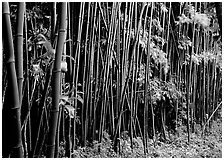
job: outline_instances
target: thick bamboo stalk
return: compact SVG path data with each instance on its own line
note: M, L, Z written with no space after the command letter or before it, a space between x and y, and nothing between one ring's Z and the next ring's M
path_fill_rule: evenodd
M16 40L15 43L15 63L17 76L17 80L19 93L20 105L22 102L22 97L23 79L24 79L23 76L23 28L24 18L25 4L24 2L20 2L18 5L17 20Z
M56 133L55 146L55 150L54 157L57 158L58 158L59 154L59 146L60 144L59 139L60 133L60 129L61 115L63 111L62 108L62 106L60 106L59 111L57 125Z
M19 158L23 157L22 135L21 134L20 105L18 88L17 81L15 66L14 50L13 43L12 31L11 27L10 14L9 5L7 2L3 2L5 3L2 3L2 15L3 13L2 20L3 24L2 28L3 38L3 44L4 52L6 56L7 73L8 79L8 85L7 92L8 92L3 108L3 157L8 157Z
M60 86L61 66L61 61L63 49L64 44L66 35L66 28L67 8L67 3L65 2L64 1L61 5L60 23L59 30L58 42L56 48L55 60L53 69L52 80L52 107L50 112L49 129L47 147L47 155L45 155L49 158L53 158L54 157L55 147L55 142L57 125L58 113L59 112Z

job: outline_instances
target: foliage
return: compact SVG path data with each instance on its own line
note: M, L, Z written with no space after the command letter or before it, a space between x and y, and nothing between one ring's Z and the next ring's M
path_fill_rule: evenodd
M143 146L142 139L139 137L133 138L133 150L131 147L130 137L126 136L125 132L122 133L122 137L120 142L121 144L121 155L117 154L111 149L112 145L111 141L108 134L105 131L103 141L99 143L95 141L92 146L90 146L83 148L79 148L74 151L74 157L79 158L138 158L195 158L222 158L221 150L222 146L221 132L222 134L221 127L221 121L219 120L214 122L211 129L207 134L206 138L204 140L200 135L200 125L197 125L196 128L199 132L192 135L191 140L192 140L190 145L188 144L187 139L186 130L186 126L180 127L178 132L179 136L169 133L169 138L166 142L158 141L155 149L152 141L149 141L149 152L146 156L143 151Z
M176 101L181 99L183 95L182 94L177 88L174 82L173 81L169 81L167 82L157 79L159 78L155 78L151 80L150 79L149 85L150 83L150 88L148 90L150 89L151 97L153 105L154 104L156 104L161 101L165 101L166 97L167 98L171 101L176 102ZM140 101L143 102L144 102L143 95L140 95ZM139 77L139 80L141 80L140 84L144 84L144 79L140 79Z
M192 61L194 64L198 65L202 64L202 62L206 64L208 64L210 62L214 62L216 67L220 69L221 69L222 61L221 50L212 50L210 51L203 52L200 54L193 54L191 55ZM190 57L188 54L186 57L186 63L189 64Z
M180 14L182 15L178 17L179 19L180 20L176 22L177 24L182 23L193 23L193 22L200 25L204 28L205 28L209 27L210 23L210 19L207 14L205 14L197 12L192 4L188 5L187 6L185 9L185 14Z
M110 138L110 137L107 132L103 132L103 137L101 142L95 141L94 141L92 145L85 147L82 148L80 147L72 153L74 158L101 158L114 157L118 157L118 156L114 151L112 147L112 142Z
M190 38L183 35L179 38L178 43L178 48L182 50L187 50L187 47L188 49L191 45L192 47L192 43L190 39Z

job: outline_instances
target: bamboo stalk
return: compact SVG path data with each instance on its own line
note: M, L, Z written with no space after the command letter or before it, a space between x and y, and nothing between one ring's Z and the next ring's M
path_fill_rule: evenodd
M121 97L119 103L120 108L117 116L117 123L115 129L113 140L114 144L114 149L117 153L117 144L119 144L119 154L120 152L120 145L119 140L121 132L121 125L122 117L124 122L123 112L124 114L124 104L126 97L126 93L128 88L128 84L130 76L130 74L132 66L131 67L132 63L131 62L128 62L128 58L130 43L130 36L131 28L132 24L131 21L133 17L133 8L134 6L132 2L130 5L130 10L128 18L128 23L127 28L125 27L124 32L126 36L123 37L124 42L123 47L123 51L124 51L122 59L122 68L121 66L122 73L121 71L122 75L120 76L123 76L121 82ZM132 56L135 50L135 47L133 47L131 53L132 51ZM124 19L124 27L125 25L126 24ZM125 17L128 17L126 15L125 13ZM128 63L129 63L129 67L128 68ZM125 10L126 11L127 7ZM127 43L124 43L125 42Z
M62 106L60 106L59 109L58 119L57 124L56 134L55 145L55 150L54 157L57 158L58 158L59 154L59 148L60 142L59 138L60 134L60 127L61 115L63 111L62 108Z
M99 99L99 91L100 93L99 89L100 85L99 74L100 66L99 68L100 60L99 62L100 54L100 43L101 31L100 33L101 25L100 26L101 17L99 13L98 15L98 32L97 49L97 53L96 62L97 62L95 66L95 84L94 97L93 104L94 102L93 111L93 119L92 136L92 140L95 140L96 138L96 131L97 117L96 112ZM103 14L102 12L101 14Z
M27 16L25 12L24 19L25 19L24 22L24 26L25 42L25 50L26 60L25 58L26 64L26 72L25 70L26 76L26 84L27 88L26 93L27 91L26 95L27 99L26 100L27 107L29 110L30 106L30 82L29 78L30 80L29 67L29 61L28 46L27 23ZM27 148L28 156L26 157L31 157L32 144L31 135L31 129L30 116L28 119L28 124L25 126L24 133L26 130L27 134ZM26 3L25 5L25 11L26 9Z
M56 28L56 15L57 17L56 12L56 5L57 3L56 2L52 2L52 6L51 4L52 9L51 12L52 10L51 15L51 43L53 44L54 43Z
M210 116L207 120L203 126L202 131L201 137L202 136L203 137L206 125L208 124L213 116L220 106L221 106L222 102L218 105L217 106Z
M18 5L17 20L17 25L16 36L15 47L15 64L17 76L17 80L19 93L20 104L22 104L22 98L23 78L24 80L23 75L23 26L24 20L25 4L24 2L20 2Z
M78 80L79 70L80 54L80 46L81 40L82 28L84 16L84 11L85 3L81 3L81 6L79 16L79 20L78 35L76 48L75 61L73 71L73 83L75 87L74 94L75 98L74 101L75 111L77 111L77 96ZM77 115L75 113L74 120L74 133L73 142L73 146L72 150L74 150L76 147L76 139L75 141L76 137L76 119ZM76 63L77 61L77 65Z
M2 15L3 28L2 26L4 53L5 51L6 57L7 72L8 80L8 93L5 101L5 105L3 108L3 115L8 116L7 118L3 116L3 157L21 158L24 156L23 154L22 137L21 133L20 106L19 94L18 89L16 73L15 66L15 61L14 52L13 41L11 25L10 16L9 4L7 2L3 2L2 5L2 9L3 17ZM9 128L5 126L10 125L10 128Z
M101 113L100 124L99 135L99 139L100 143L102 141L102 137L103 135L106 111L107 101L108 96L108 91L109 85L108 87L109 81L109 76L110 68L112 61L111 63L112 55L111 50L113 42L113 38L115 37L114 33L117 32L113 30L116 30L115 23L116 11L117 7L115 2L114 2L112 7L111 22L109 28L109 36L107 41L106 56L106 61L104 65L103 79L102 94L102 104Z
M91 133L90 126L92 119L92 112L93 108L92 97L93 90L92 92L93 85L93 81L94 81L93 77L93 73L94 57L95 59L94 55L95 47L94 43L96 38L95 35L95 28L97 8L97 4L95 3L93 3L91 7L92 7L92 14L91 16L93 17L92 22L90 28L90 38L89 51L88 62L88 66L87 70L88 76L86 76L87 80L86 81L86 99L87 97L86 102L87 100L86 105L87 109L86 110L85 128L84 141L84 145L86 145L86 140L88 136Z
M67 44L66 49L67 49L66 54L70 56L71 58L72 57L73 49L72 41L73 43L72 34L72 19L71 17L73 9L72 8L72 4L71 2L69 3L68 4L67 10L68 8L67 14L68 20L67 35L67 39L69 40ZM73 67L72 59L70 58L68 62L67 60L68 64L68 70L69 76L68 74L69 80L70 82L71 80L69 79L71 79L73 71L72 69Z
M54 157L55 147L56 130L57 126L57 121L59 109L59 105L60 85L61 63L61 61L64 43L66 34L65 35L66 30L66 26L67 8L67 3L65 2L64 1L61 5L60 25L59 30L58 42L56 48L55 60L53 69L52 86L52 106L50 114L51 114L49 124L49 129L47 147L47 157L52 158Z
M36 143L33 150L33 156L35 156L36 150L37 147L38 149L38 143L41 131L41 129L43 121L44 112L46 108L46 102L48 94L51 81L52 75L53 64L51 63L46 76L46 81L44 87L44 89L41 101L40 102L40 106L42 106L42 108L40 110L41 114L40 115L38 123L39 122L37 133L37 138Z
M187 89L186 88L187 92L186 96L187 102L187 125L188 139L188 143L190 143L190 112L189 114L190 110L190 103L191 99L190 95L191 89L190 89L192 85L191 81L192 71L192 56L194 52L194 45L192 45L192 50L189 54L190 58L189 74L187 75L189 75L187 81L187 87L186 85ZM195 34L195 24L193 24L193 33L192 44L194 44Z
M86 34L84 48L84 58L83 71L82 86L82 90L84 94L83 95L83 99L85 100L86 96L86 91L85 93L86 85L85 87L86 83L86 78L87 62L87 46L89 31L90 17L90 13L91 3L88 3L88 9L87 13L88 17L87 19ZM84 104L83 102L81 109L82 107L81 112L81 123L82 133L81 131L82 135L83 135L84 135L85 131L85 127L84 116L85 116L84 111L86 102L84 101ZM82 142L83 144L81 145L85 144L84 136L83 136L82 137Z
M151 101L150 86L149 80L150 62L150 45L151 39L150 41L152 26L152 20L154 5L153 1L151 4L150 26L149 24L149 38L147 44L147 57L145 69L145 84L144 89L145 87L144 96L144 127L143 138L144 150L144 154L148 153L148 147L147 143L148 137L148 103L150 103L151 108L153 131L153 139L155 142L155 130L154 117L153 106ZM150 98L149 102L148 100L148 95Z

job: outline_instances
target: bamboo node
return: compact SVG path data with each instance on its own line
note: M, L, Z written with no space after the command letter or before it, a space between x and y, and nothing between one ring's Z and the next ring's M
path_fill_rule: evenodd
M61 72L61 69L56 69L58 70L54 70L51 72L56 73Z
M9 58L6 62L6 64L13 63L15 63L15 59L13 58Z
M50 144L52 145L46 144L47 148L50 148L55 147L55 144Z
M51 113L56 113L60 111L58 110L54 110L56 109L52 110L51 109Z
M62 32L66 32L66 29L61 29L60 28L59 33Z
M23 37L23 34L17 34L16 37Z

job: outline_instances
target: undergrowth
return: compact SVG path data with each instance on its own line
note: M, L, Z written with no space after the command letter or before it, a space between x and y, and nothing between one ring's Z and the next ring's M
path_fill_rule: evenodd
M115 153L113 149L113 145L109 135L104 131L102 142L94 141L92 144L85 147L80 147L72 153L72 157L77 158L144 158L148 157L153 158L222 158L222 124L221 120L217 120L210 126L212 127L207 129L205 134L203 138L200 131L201 129L199 125L196 125L195 129L195 133L191 133L190 142L189 144L187 139L188 139L186 130L186 126L179 127L177 134L169 133L166 141L159 141L159 139L156 140L155 147L153 141L154 140L149 139L148 144L148 153L144 155L144 150L142 141L141 137L133 138L133 149L131 148L131 144L130 137L127 136L126 132L124 132L120 139L120 153ZM64 148L61 144L60 151L60 157L64 157Z

